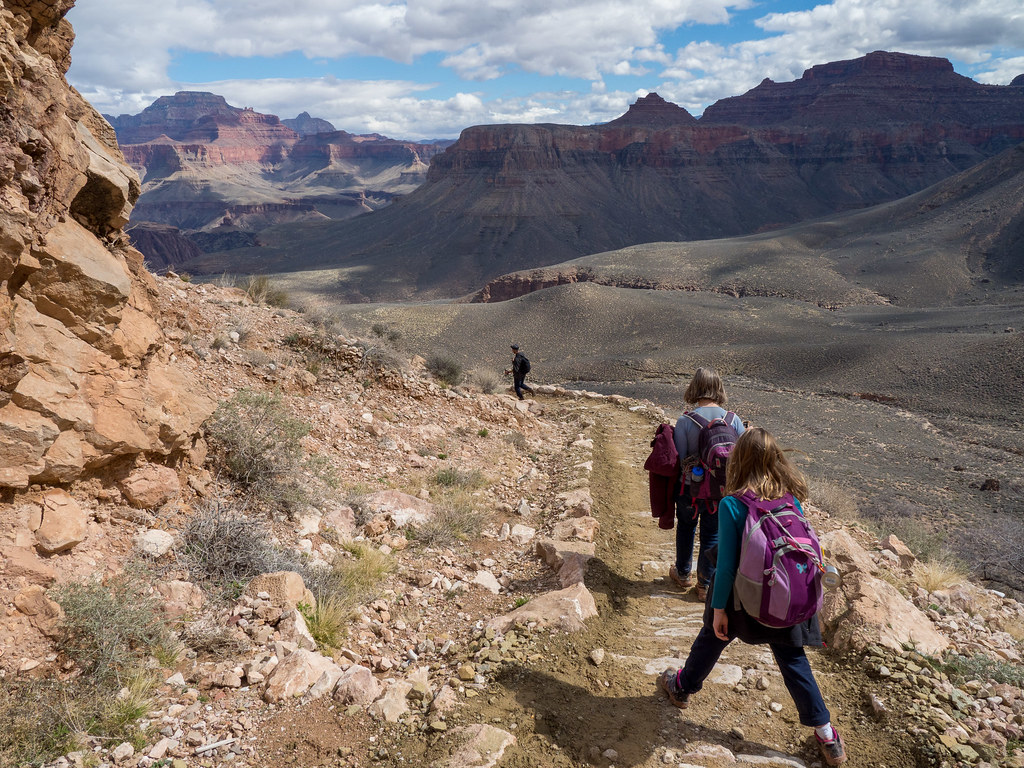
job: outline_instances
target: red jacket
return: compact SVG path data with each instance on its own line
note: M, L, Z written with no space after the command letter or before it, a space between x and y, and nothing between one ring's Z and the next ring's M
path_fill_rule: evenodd
M675 496L680 474L679 456L674 441L674 427L670 424L664 423L658 426L655 436L651 443L652 451L644 465L644 469L649 472L649 486L652 517L658 518L660 529L673 529L675 517Z

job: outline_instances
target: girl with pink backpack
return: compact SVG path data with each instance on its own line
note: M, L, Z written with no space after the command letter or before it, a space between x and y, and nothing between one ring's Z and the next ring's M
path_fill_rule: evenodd
M690 696L698 692L729 642L738 637L744 642L769 645L803 725L812 727L821 752L830 767L846 762L845 748L838 731L834 728L803 647L823 645L817 615L821 605L821 575L824 569L816 536L804 519L799 499L807 498L807 482L768 431L756 427L745 430L736 442L727 463L725 496L718 506L718 542L717 565L704 615L704 623L682 668L665 670L657 681L673 705L686 709Z

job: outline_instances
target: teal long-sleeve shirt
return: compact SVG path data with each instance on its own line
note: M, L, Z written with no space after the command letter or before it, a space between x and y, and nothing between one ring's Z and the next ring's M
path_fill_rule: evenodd
M712 598L712 607L716 609L725 609L731 594L737 571L741 544L747 515L747 506L734 496L727 496L720 501L718 508L718 553L714 587ZM803 516L803 511L799 501L794 499L797 511Z

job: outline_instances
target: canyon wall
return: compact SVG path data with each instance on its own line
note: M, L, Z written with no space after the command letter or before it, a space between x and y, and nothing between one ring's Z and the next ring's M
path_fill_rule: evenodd
M33 483L67 483L115 460L141 455L172 457L188 450L214 404L171 359L154 311L155 285L123 232L141 188L137 174L128 167L117 147L114 130L65 80L74 34L64 17L74 0L5 0L0 11L0 213L0 375L0 486L24 488Z

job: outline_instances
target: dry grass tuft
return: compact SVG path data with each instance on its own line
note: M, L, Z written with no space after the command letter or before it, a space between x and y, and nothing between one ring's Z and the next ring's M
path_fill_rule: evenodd
M913 574L915 582L929 593L939 590L946 589L964 582L967 577L967 573L959 563L951 559L946 558L927 561L917 561L914 565Z
M809 502L826 512L831 516L847 520L855 519L858 515L858 506L849 490L843 486L831 480L824 478L812 478L810 484L810 493Z
M435 505L433 517L412 531L416 540L428 546L445 546L461 540L467 540L478 537L484 528L485 515L476 509L471 496L465 492L455 492L438 501Z

